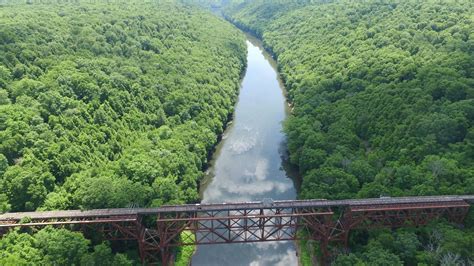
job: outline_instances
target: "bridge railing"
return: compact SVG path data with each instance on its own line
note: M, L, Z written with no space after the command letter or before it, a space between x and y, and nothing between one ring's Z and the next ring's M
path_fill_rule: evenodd
M9 213L0 215L0 234L17 227L41 228L47 226L66 226L71 229L88 231L95 230L101 233L107 239L115 241L136 241L143 262L152 262L159 260L166 266L172 258L172 248L177 246L193 245L278 241L292 241L299 237L298 231L305 231L304 236L320 242L321 250L325 258L331 257L328 247L331 244L347 248L349 234L351 230L377 228L383 227L392 228L408 226L422 226L435 219L445 218L452 222L462 223L469 210L470 204L474 202L474 196L439 196L437 197L414 197L344 200L331 201L322 200L260 202L221 204L169 206L158 208L112 209L81 211L62 211L19 213ZM186 239L179 237L184 230L192 232L193 237Z

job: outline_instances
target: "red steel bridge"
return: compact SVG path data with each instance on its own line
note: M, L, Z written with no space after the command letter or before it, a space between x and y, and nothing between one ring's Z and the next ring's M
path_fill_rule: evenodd
M440 196L360 199L344 200L304 200L249 202L239 203L205 204L166 206L155 208L138 208L54 211L36 212L8 213L0 215L0 236L16 227L26 227L39 229L47 225L64 227L74 230L98 230L106 239L117 241L136 241L143 264L161 262L163 266L172 264L172 249L177 246L192 245L298 240L301 235L309 239L319 241L324 261L330 257L329 244L338 245L347 248L349 232L355 229L394 228L410 226L423 226L435 219L444 218L454 223L461 224L467 215L470 205L474 203L474 195L466 196ZM184 239L179 235L186 230L192 233L189 239ZM307 234L297 234L297 231L306 231Z

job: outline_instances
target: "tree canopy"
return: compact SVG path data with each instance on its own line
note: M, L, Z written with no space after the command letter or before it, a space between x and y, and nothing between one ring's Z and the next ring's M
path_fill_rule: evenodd
M106 208L137 206L143 207L195 202L199 200L198 185L210 153L231 115L237 97L241 75L245 67L246 49L243 34L227 22L206 12L182 5L174 1L130 1L124 2L92 1L39 1L0 1L0 213L11 211ZM23 232L13 232L0 239L0 265L130 265L131 261L123 255L112 253L111 247L97 239L91 242L80 234L61 229L48 228L30 235Z
M474 115L474 4L470 1L276 1L243 1L232 2L223 12L230 21L262 38L267 49L275 55L293 107L292 114L285 125L291 162L298 166L302 179L300 198L324 198L331 199L365 197L416 195L473 194L474 170L473 150ZM473 229L471 224L463 233L454 229L446 231L442 240L456 247L449 252L427 250L428 237L420 232L414 234L396 233L391 236L400 244L395 248L377 244L377 236L353 235L354 245L359 253L338 258L337 262L342 265L352 265L363 262L369 265L392 265L402 263L410 265L441 263L449 258L468 265L473 259L474 250L460 244L473 238ZM463 235L463 240L447 240L454 235Z
M105 244L100 244L92 247L90 240L85 239L81 233L71 231L64 229L55 229L48 227L39 231L33 235L16 231L11 232L0 239L0 264L3 265L83 265L132 265L132 261L122 254L113 254L111 248ZM92 248L92 252L88 251Z
M133 1L128 3L111 4L101 3L6 5L0 9L0 116L0 177L2 210L23 211L42 209L125 207L131 204L145 206L173 203L193 202L198 200L197 185L210 152L232 111L238 90L240 77L245 65L245 47L242 34L230 25L208 13L174 3L142 3Z

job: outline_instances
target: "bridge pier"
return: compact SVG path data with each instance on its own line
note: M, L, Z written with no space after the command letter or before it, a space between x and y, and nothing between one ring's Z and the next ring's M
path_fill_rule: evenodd
M146 249L145 242L145 230L146 230L142 223L142 216L139 216L139 218L136 224L136 229L138 233L137 236L136 240L137 240L139 254L142 264L144 265L146 261L147 255L146 257L146 252L145 247Z
M270 204L260 202L199 205L167 206L159 208L123 209L110 209L83 211L78 210L22 213L8 213L0 215L0 236L15 227L40 229L46 226L67 227L73 230L95 230L102 233L105 239L115 241L137 241L140 257L143 264L162 262L164 266L173 264L173 247L187 245L283 241L298 240L297 230L305 230L308 238L319 242L322 255L320 259L321 266L328 264L331 257L329 247L334 243L341 244L347 250L350 231L356 229L391 228L426 225L434 219L445 218L454 223L461 223L465 218L469 210L470 204L474 204L474 196L436 196L434 197L415 197L372 199L342 200L275 201ZM195 237L190 241L182 240L179 235L185 230L191 231ZM156 225L148 229L143 222L146 217L155 217ZM340 217L336 218L332 209L337 207Z
M174 258L169 248L160 248L161 264L163 266L172 266L174 263Z

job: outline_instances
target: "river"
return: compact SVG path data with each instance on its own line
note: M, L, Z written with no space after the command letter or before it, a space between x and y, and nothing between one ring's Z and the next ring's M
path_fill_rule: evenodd
M296 192L293 180L289 178L283 166L286 153L285 136L282 132L282 121L287 117L289 110L285 97L285 91L276 68L276 63L269 54L264 51L260 42L251 36L247 36L247 45L248 49L246 74L243 79L233 121L228 127L215 151L206 177L201 185L202 203L240 202L261 200L270 198L276 200L296 198ZM298 265L294 243L290 242L269 242L263 243L229 244L199 246L192 260L192 266L273 265Z

